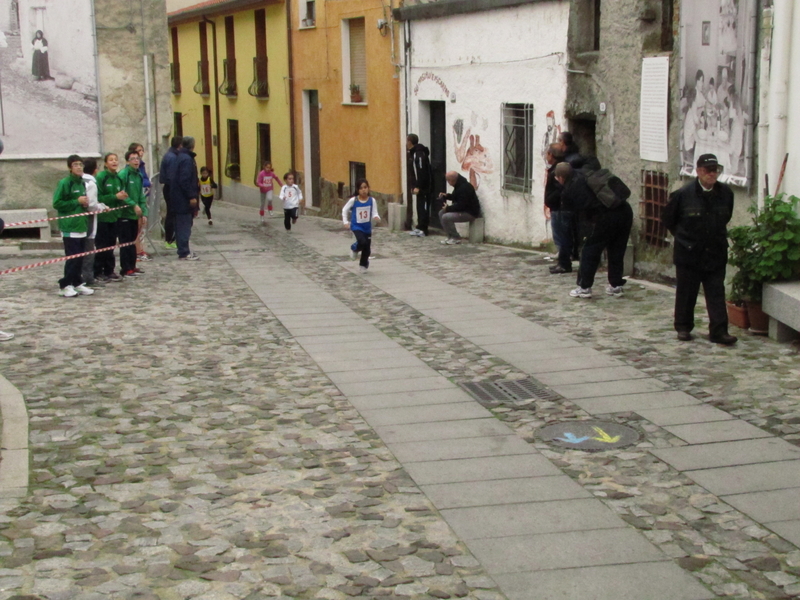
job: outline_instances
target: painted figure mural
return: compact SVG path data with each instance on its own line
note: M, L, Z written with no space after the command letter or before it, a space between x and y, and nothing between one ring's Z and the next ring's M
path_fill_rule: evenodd
M477 191L479 187L482 174L488 174L493 172L494 168L493 162L487 149L481 145L479 135L471 133L471 128L464 129L463 119L458 119L454 122L453 129L455 155L463 170L469 174L468 180Z

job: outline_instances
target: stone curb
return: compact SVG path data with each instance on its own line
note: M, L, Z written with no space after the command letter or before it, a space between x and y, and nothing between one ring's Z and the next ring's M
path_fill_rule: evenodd
M2 430L0 434L0 498L9 498L22 497L26 495L29 481L28 416L22 393L0 374L0 415L2 415Z

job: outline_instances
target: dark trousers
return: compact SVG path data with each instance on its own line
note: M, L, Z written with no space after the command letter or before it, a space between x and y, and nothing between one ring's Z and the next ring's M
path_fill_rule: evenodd
M79 286L82 282L82 264L83 258L79 257L65 261L63 278L59 279L59 285L62 290L67 286ZM84 252L86 238L81 238L63 237L65 256L70 256Z
M201 200L204 207L204 212L208 220L212 220L211 211L211 206L214 199L213 197L205 197L201 196Z
M116 245L118 234L118 225L117 221L112 223L99 221L98 225L95 243L97 249L112 248L105 252L100 252L95 255L94 277L103 276L107 277L114 273L115 265L115 259L113 247Z
M124 219L118 220L118 233L120 245L135 241L138 234L138 220ZM136 246L132 244L119 249L120 258L120 270L122 274L128 273L136 268Z
M692 331L694 327L694 311L700 286L702 284L704 292L709 319L709 333L711 338L717 338L728 334L728 321L724 286L726 267L722 267L714 270L695 269L687 266L676 266L676 293L674 319L674 326L676 331Z
M608 251L608 280L610 285L616 287L626 284L623 278L624 266L624 257L633 221L633 210L627 202L615 210L605 211L597 216L586 239L582 250L577 284L582 288L591 288L604 250Z
M84 283L93 284L95 279L94 274L94 263L96 258L96 254L90 254L82 258L82 279ZM84 247L84 252L90 252L96 250L95 238L87 238Z
M356 242L353 244L355 252L360 252L360 258L359 265L366 268L369 266L369 258L371 254L371 233L367 233L359 230L353 230L353 233L356 238Z
M166 214L164 222L164 237L166 243L175 243L175 215L171 208L169 185L165 183L163 191L166 204Z
M558 249L558 265L567 271L572 271L572 264L571 260L573 249L573 229L574 213L570 211L560 211L551 211L551 224L554 241Z
M416 203L417 213L417 228L427 234L430 221L431 205L431 192L421 190L417 195Z
M177 245L178 258L188 257L191 253L189 244L194 217L192 213L179 213L174 215L175 223L175 237Z
M296 223L298 216L298 208L293 208L291 209L284 209L284 226L287 231L291 230L291 224Z

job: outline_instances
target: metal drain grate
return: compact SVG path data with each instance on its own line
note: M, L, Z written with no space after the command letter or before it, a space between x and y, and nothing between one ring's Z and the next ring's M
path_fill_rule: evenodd
M532 378L517 380L508 380L493 382L470 382L459 385L478 400L489 401L511 402L530 399L553 400L558 400L563 397Z

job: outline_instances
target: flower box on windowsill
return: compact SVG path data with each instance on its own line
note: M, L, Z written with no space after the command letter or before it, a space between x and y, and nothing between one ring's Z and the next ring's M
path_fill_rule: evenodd
M310 28L314 28L315 26L315 20L313 19L302 19L301 21L300 28L303 29Z

